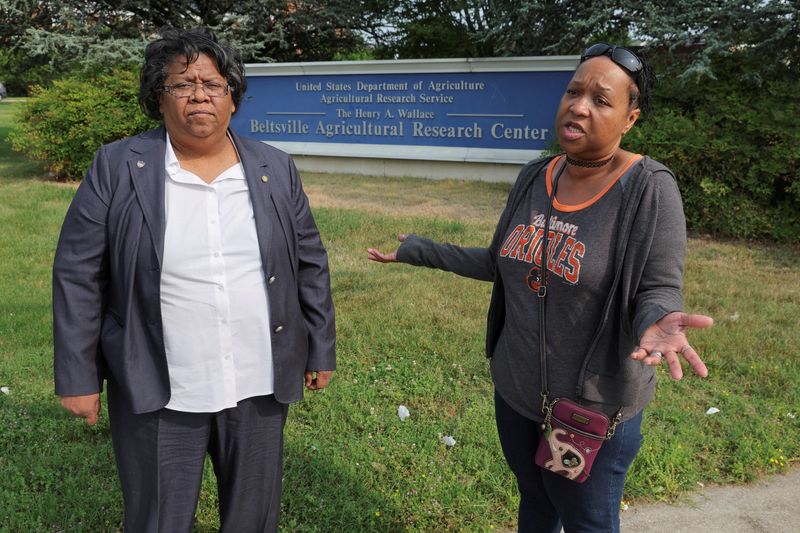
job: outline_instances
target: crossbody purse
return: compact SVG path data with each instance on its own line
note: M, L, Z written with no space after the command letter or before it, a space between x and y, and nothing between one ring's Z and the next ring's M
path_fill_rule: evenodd
M620 408L611 420L603 413L587 408L567 398L549 399L547 366L546 335L547 264L549 259L548 238L551 213L559 177L563 171L563 166L554 178L546 213L538 281L540 361L542 411L544 416L542 427L542 435L535 456L535 463L540 467L579 483L583 483L589 478L593 463L602 444L612 437L623 414Z

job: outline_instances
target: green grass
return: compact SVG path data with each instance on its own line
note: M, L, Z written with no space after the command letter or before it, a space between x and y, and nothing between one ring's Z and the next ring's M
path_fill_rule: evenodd
M282 530L294 532L409 531L484 531L513 527L516 501L514 481L504 462L493 423L491 385L482 347L490 285L444 273L398 265L379 265L366 262L366 246L394 247L394 233L405 230L472 246L488 242L508 189L506 185L310 174L303 178L330 256L338 333L339 368L329 388L292 407L287 425ZM795 348L800 292L800 252L797 248L691 239L686 276L687 308L716 317L716 327L690 337L710 367L710 378L672 382L662 368L656 399L646 412L645 442L626 485L626 500L673 499L703 483L738 483L787 468L800 456L799 422L786 414L800 414L800 366ZM120 531L121 502L106 418L90 429L63 413L52 391L52 348L49 299L51 262L59 227L75 187L40 180L41 169L8 150L5 140L15 104L0 103L0 384L11 391L0 398L0 531ZM218 524L213 473L207 468L198 514L197 531L213 531ZM399 404L407 405L412 416L402 423L395 414ZM453 435L458 442L450 449L439 442L442 435ZM703 414L712 405L722 410L716 415Z

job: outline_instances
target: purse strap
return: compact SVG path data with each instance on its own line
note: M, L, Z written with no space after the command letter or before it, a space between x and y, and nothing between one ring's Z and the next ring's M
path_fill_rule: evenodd
M537 293L539 304L539 318L540 370L542 409L543 413L548 417L551 406L549 402L549 393L546 350L546 307L545 303L547 290L547 263L549 258L548 247L548 238L551 215L559 178L566 167L566 161L553 178L552 188L545 214L545 222L543 232L540 264L538 277L539 285Z
M549 257L548 242L550 220L557 189L558 181L566 166L566 161L555 175L553 179L551 192L549 196L545 216L545 220L542 241L540 265L538 278L539 286L537 293L539 304L539 326L540 362L542 411L545 416L545 424L549 426L549 421L552 415L552 409L555 402L549 402L549 392L547 366L546 337L546 312L547 274ZM620 407L611 420L605 437L606 441L613 436L616 428L622 417L622 408Z

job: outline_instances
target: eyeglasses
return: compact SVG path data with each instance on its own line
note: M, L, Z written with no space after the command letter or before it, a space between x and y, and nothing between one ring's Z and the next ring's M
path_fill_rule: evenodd
M604 43L597 43L587 48L580 57L580 64L593 57L602 56L608 56L616 64L624 69L636 79L643 68L643 64L636 54L624 47L611 45Z
M189 97L195 93L197 84L184 82L172 85L164 85L162 89L177 98L184 98ZM230 86L215 82L204 82L202 85L202 89L205 94L210 97L222 97L228 94Z

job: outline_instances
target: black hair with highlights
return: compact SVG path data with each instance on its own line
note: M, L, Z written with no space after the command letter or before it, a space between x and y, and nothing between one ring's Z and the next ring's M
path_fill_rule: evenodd
M626 71L632 79L633 83L630 88L629 99L630 105L632 109L639 107L642 119L651 113L652 107L652 92L656 82L656 75L649 63L640 54L636 54L642 64L642 68L635 77L629 72Z
M195 61L200 54L204 54L211 58L220 74L225 78L230 89L233 102L237 109L246 90L247 84L244 72L244 65L238 51L226 43L219 42L213 32L206 28L197 28L184 30L165 25L160 31L160 38L149 43L145 50L145 59L140 74L140 83L138 99L140 106L148 117L158 120L162 119L159 102L168 72L169 65L176 59L184 59L187 65Z

